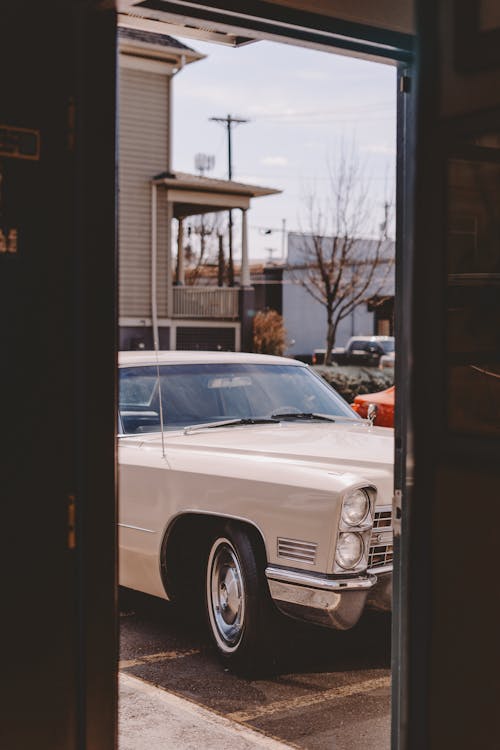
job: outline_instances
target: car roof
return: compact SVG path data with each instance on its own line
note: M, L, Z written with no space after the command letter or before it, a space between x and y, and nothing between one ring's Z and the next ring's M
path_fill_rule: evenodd
M118 356L118 366L128 366L166 364L211 364L215 363L226 364L233 364L237 363L244 364L290 364L303 367L307 366L303 362L290 358L268 355L240 352L198 351L159 351L134 350L130 351L119 351Z
M394 336L380 335L356 335L351 337L350 337L349 341L353 340L372 341L392 341L396 338ZM312 351L317 352L324 352L326 348L317 348Z
M375 341L382 341L393 340L394 338L393 336L381 335L360 335L358 336L356 335L351 337L352 340L356 339L360 340Z

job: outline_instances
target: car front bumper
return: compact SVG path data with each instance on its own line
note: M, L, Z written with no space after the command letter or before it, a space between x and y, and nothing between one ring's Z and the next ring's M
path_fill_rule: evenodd
M317 576L294 570L270 566L265 570L271 596L276 606L282 613L295 618L311 622L335 629L346 630L354 626L358 621L372 592L377 593L377 575L369 574L351 579L333 579Z
M389 565L372 572L376 573L377 581L368 594L366 606L370 609L389 613L392 609L392 565Z

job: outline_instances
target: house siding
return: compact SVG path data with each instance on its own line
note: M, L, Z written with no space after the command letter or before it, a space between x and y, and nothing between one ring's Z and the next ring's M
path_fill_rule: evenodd
M119 314L123 317L149 317L151 313L151 272L150 263L151 241L151 178L168 168L168 117L170 77L165 73L137 70L125 67L122 60L119 73L119 181ZM168 251L169 239L166 191L158 190L157 227L158 253L157 275L158 281L157 293L158 315L163 317L167 316L167 282L169 267Z

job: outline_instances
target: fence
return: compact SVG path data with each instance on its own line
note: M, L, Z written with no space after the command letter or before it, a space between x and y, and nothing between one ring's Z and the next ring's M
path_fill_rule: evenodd
M239 289L235 287L205 287L175 286L173 290L173 317L178 318L227 319L237 319L239 314Z

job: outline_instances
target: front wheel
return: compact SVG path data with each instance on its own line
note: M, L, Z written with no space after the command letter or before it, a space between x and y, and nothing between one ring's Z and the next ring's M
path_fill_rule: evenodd
M205 599L209 628L216 647L223 660L234 669L248 674L269 669L273 661L272 645L274 640L275 616L264 572L265 560L257 541L248 533L236 525L229 524L214 537L208 555L206 571Z

